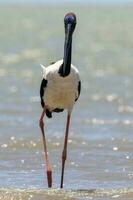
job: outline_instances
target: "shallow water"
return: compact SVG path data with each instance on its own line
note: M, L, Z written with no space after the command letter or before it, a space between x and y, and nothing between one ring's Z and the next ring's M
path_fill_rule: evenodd
M133 191L133 189L132 189L106 190L103 189L99 190L94 189L86 190L72 190L48 189L39 190L33 189L24 190L16 189L6 189L6 188L0 190L1 199L6 200L10 199L15 200L30 200L30 199L34 200L38 199L39 200L46 199L50 200L55 199L64 199L62 200L69 199L73 200L88 199L92 200L94 199L98 200L103 199L107 199L105 200L112 199L124 200L127 199L132 199Z
M47 65L52 61L56 61L62 57L64 34L63 22L62 17L71 8L39 6L34 7L30 6L0 7L0 11L1 15L0 22L1 29L0 34L0 126L0 199L4 200L34 199L38 200L43 199L100 199L104 200L117 199L124 200L133 199L133 136L132 132L133 128L133 64L132 54L133 48L133 25L132 21L133 17L132 7L79 7L71 9L77 13L78 19L78 24L75 33L73 48L73 62L78 68L80 72L82 81L82 91L81 96L73 111L69 140L69 146L65 175L64 190L55 189L47 190L47 186L46 177L44 173L45 164L43 158L43 150L41 134L38 125L38 121L41 111L39 96L39 90L42 73L39 63ZM54 114L52 120L46 119L46 135L48 142L49 155L53 171L53 188L58 188L60 184L61 156L63 144L66 113Z

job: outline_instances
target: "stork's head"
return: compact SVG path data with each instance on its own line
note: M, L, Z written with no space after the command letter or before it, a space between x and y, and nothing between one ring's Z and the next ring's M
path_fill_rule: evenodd
M71 70L71 57L72 41L72 35L74 31L76 24L76 15L73 13L67 13L64 18L65 34L65 38L64 53L63 63L60 69L59 70L60 75L63 77L65 77L69 75Z
M70 31L70 34L72 34L75 28L76 24L76 15L73 13L67 13L64 18L65 32Z

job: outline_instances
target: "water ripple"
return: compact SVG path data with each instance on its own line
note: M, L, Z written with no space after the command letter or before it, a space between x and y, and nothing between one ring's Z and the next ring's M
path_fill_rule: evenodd
M88 124L99 125L115 125L119 124L120 126L120 124L128 126L129 125L133 125L133 120L127 119L119 120L121 119L111 119L113 120L103 119L94 118L90 119L86 119L85 118L84 123Z

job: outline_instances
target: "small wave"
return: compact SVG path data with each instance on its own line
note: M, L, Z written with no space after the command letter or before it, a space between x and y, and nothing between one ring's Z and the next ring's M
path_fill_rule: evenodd
M121 113L133 113L133 106L126 105L122 105L118 107L118 111Z
M38 150L38 149L42 148L43 144L42 139L40 134L40 139L35 140L37 139L32 140L34 139L29 139L19 138L19 139L14 136L12 136L7 140L5 141L7 142L2 142L1 140L0 144L0 148L1 150L5 151L5 149L9 150L9 149L13 151L25 149L34 149ZM61 137L53 136L52 138L48 138L47 141L48 144L50 148L55 150L56 148L58 149L61 145L62 147L62 139ZM81 146L85 146L84 147L88 145L88 143L82 139L80 137L80 144L78 138L75 140L70 139L69 138L68 143L71 147L72 148L73 148L78 145L79 147L80 145L81 143Z
M0 57L0 63L3 64L9 65L11 64L15 64L20 62L24 60L35 60L39 58L44 55L42 51L39 49L25 49L25 50L19 53L13 54L2 54L1 52ZM1 72L2 76L4 74L2 73L6 73L2 71Z
M74 190L48 189L15 189L1 188L0 191L0 199L5 200L28 200L38 199L40 200L47 199L56 200L60 198L61 199L83 199L89 199L98 198L109 197L116 198L114 199L125 197L123 198L127 199L133 195L133 190L132 188L114 189L82 189Z
M83 121L87 124L100 125L115 125L119 124L126 125L133 125L133 120L125 119L124 120L114 119L111 120L103 119L91 118L93 119L86 119Z
M9 141L7 142L9 143L4 143L0 144L0 148L2 149L3 147L3 149L8 148L10 148L14 150L17 149L28 148L32 149L30 148L36 148L42 145L41 142L41 140L35 141L31 140L27 141L24 141L24 139L19 139L18 141L15 137L11 137Z
M108 94L104 96L102 95L94 94L90 96L90 99L93 101L105 101L109 102L118 101L120 97L116 94Z
M3 68L1 68L0 71L0 77L3 77L7 75L7 70Z

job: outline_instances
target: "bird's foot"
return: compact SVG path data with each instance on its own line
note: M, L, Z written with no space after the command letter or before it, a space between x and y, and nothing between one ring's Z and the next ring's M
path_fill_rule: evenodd
M52 186L52 171L50 170L51 171L47 171L47 174L48 186L50 189Z

